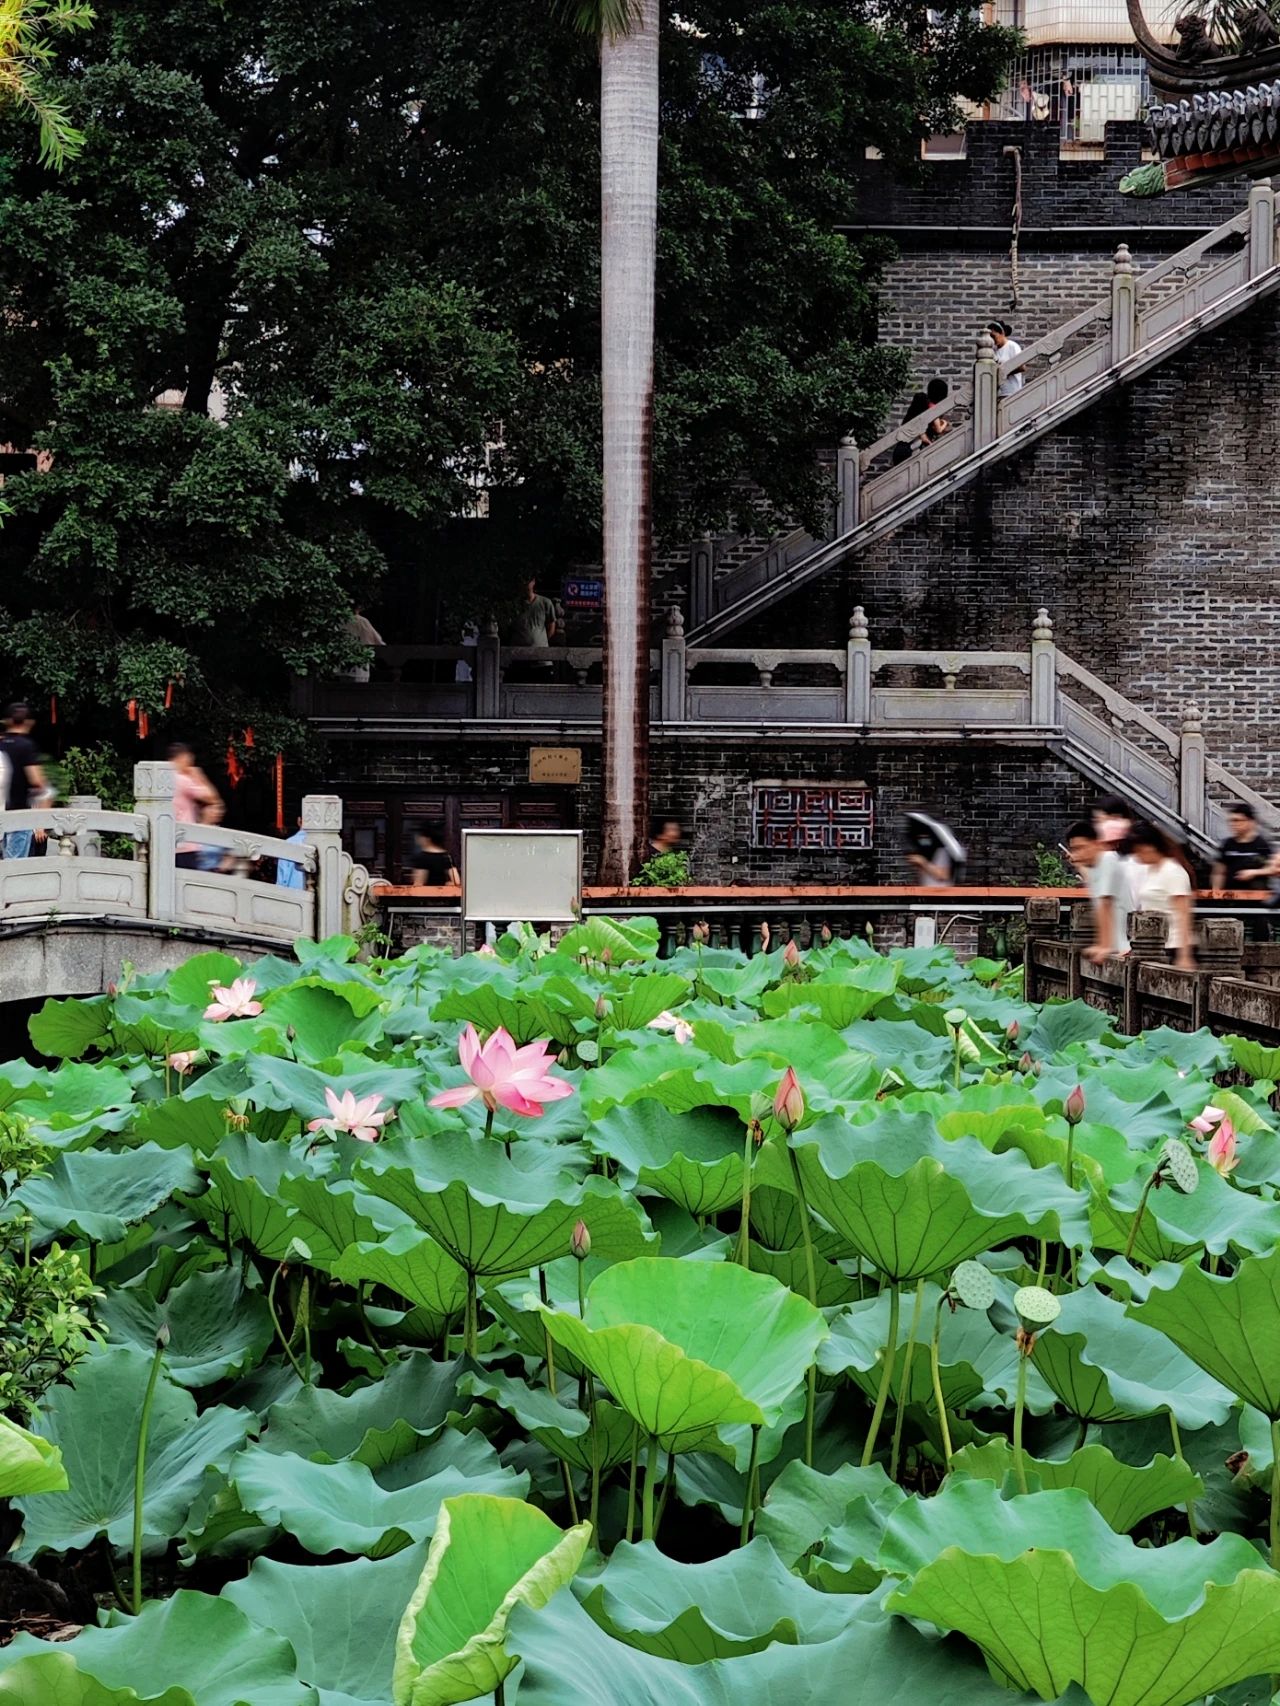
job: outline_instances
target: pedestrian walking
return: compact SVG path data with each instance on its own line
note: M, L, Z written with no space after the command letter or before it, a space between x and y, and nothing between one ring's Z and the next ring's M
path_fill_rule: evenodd
M997 393L1002 397L1010 397L1021 389L1024 383L1023 372L1013 370L1022 355L1022 347L1012 336L1012 326L1007 322L994 320L986 326L995 347L995 359L1000 372Z
M1162 914L1167 920L1166 950L1177 969L1195 970L1193 910L1194 873L1184 852L1163 830L1148 822L1141 821L1133 824L1128 845L1141 874L1134 896L1135 910Z
M963 871L967 858L966 848L946 824L924 812L909 811L904 814L910 850L906 861L918 873L921 886L932 887L953 886L963 880Z
M174 814L178 824L215 824L221 821L224 811L223 800L205 774L196 764L194 752L189 745L179 742L169 746L167 756L175 775ZM175 863L180 868L216 871L221 864L223 855L217 848L187 840L178 842Z
M1090 895L1094 932L1093 942L1083 952L1083 957L1091 963L1102 963L1106 958L1129 954L1128 921L1131 899L1128 877L1120 853L1100 838L1091 822L1080 820L1068 829L1065 841L1068 857L1083 879Z
M27 811L53 802L53 791L46 780L39 761L39 753L31 736L36 723L28 705L20 700L7 707L4 732L0 737L0 750L8 780L4 806L10 811ZM43 829L8 830L3 837L3 858L16 859L31 856L33 843L43 843L46 837Z

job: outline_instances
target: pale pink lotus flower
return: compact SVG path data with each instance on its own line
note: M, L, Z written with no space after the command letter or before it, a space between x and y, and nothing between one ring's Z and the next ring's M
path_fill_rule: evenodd
M1078 1083L1068 1095L1064 1103L1064 1114L1069 1124L1074 1125L1079 1123L1084 1117L1086 1106L1085 1095L1082 1087Z
M1208 1164L1224 1178L1235 1169L1239 1162L1236 1135L1231 1119L1224 1116L1208 1146L1206 1157Z
M324 1131L335 1137L341 1133L346 1133L359 1141L371 1143L378 1141L383 1126L394 1117L394 1109L381 1109L382 1098L376 1092L358 1100L349 1088L339 1097L331 1087L326 1086L324 1094L329 1110L329 1117L316 1119L308 1123L308 1131Z
M783 950L783 960L786 965L793 968L798 967L801 963L801 956L799 948L794 939L789 939Z
M788 1132L800 1124L805 1112L805 1099L797 1077L792 1067L788 1065L775 1096L773 1110L775 1118Z
M685 1045L694 1038L694 1029L692 1023L669 1011L664 1011L647 1023L647 1028L670 1033L678 1044Z
M262 1004L255 1000L256 982L248 978L237 978L228 986L210 985L213 1000L204 1012L203 1018L214 1021L222 1021L232 1018L259 1016L263 1010Z
M195 1062L196 1056L193 1051L176 1051L166 1056L166 1066L176 1074L182 1076L190 1072Z
M497 957L495 949L492 944L485 942L478 947L475 951L478 956L487 957Z
M573 1086L550 1075L549 1069L555 1058L548 1039L517 1047L505 1027L497 1028L482 1046L473 1024L467 1024L459 1041L459 1060L471 1083L439 1092L429 1099L432 1107L458 1107L479 1098L492 1113L500 1106L530 1118L542 1115L545 1104L573 1094Z
M1202 1136L1209 1136L1225 1117L1225 1110L1212 1105L1206 1105L1201 1114L1189 1122L1190 1127Z

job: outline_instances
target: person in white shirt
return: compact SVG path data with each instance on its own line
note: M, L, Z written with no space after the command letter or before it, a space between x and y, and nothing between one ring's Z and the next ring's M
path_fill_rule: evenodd
M1194 970L1192 874L1175 843L1159 828L1146 821L1133 825L1129 839L1130 850L1141 878L1134 893L1135 909L1163 914L1167 920L1166 948L1177 969Z
M1090 963L1098 963L1112 956L1127 954L1130 950L1127 926L1129 913L1132 909L1130 892L1123 862L1117 853L1100 840L1089 823L1082 820L1068 830L1065 844L1071 862L1083 877L1091 897L1096 939L1082 954Z
M995 347L995 360L1000 371L998 394L1003 397L1011 396L1023 387L1024 377L1022 371L1010 371L1011 366L1022 356L1022 346L1012 338L1012 328L1008 322L992 321L986 326Z

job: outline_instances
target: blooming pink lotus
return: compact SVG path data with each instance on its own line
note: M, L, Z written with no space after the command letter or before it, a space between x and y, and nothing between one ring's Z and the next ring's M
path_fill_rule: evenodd
M683 1045L691 1041L694 1035L693 1024L670 1011L664 1011L648 1022L647 1027L672 1034L677 1043Z
M256 984L252 978L237 978L228 986L210 985L213 1000L204 1012L204 1019L222 1021L232 1018L253 1017L262 1013L263 1005L255 1000Z
M571 1095L574 1086L550 1076L549 1068L554 1059L549 1041L544 1040L517 1047L505 1027L497 1028L482 1046L473 1024L467 1024L459 1041L459 1060L471 1083L439 1092L429 1100L432 1107L458 1107L480 1098L491 1113L500 1107L532 1118L542 1115L545 1104Z
M1207 1105L1200 1114L1189 1122L1190 1127L1202 1136L1209 1136L1225 1117L1225 1110L1212 1105Z
M1239 1164L1235 1131L1231 1120L1224 1116L1208 1146L1206 1157L1208 1164L1224 1178Z
M335 1137L340 1133L346 1133L359 1141L372 1143L378 1141L383 1126L394 1117L394 1109L381 1109L382 1098L375 1093L358 1100L349 1088L339 1097L332 1088L325 1086L325 1099L330 1111L328 1118L319 1118L309 1122L308 1131L324 1131Z
M166 1064L176 1075L183 1076L190 1072L195 1061L195 1053L190 1051L176 1051L166 1056Z

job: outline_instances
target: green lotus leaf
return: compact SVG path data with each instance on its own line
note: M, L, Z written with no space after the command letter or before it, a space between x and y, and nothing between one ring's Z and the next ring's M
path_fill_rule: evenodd
M284 1176L277 1187L279 1198L299 1212L293 1234L307 1244L317 1265L325 1265L339 1259L351 1245L380 1238L410 1224L408 1217L390 1204L370 1196L349 1180L293 1175Z
M709 1105L732 1107L742 1121L749 1117L753 1096L774 1092L779 1073L768 1060L721 1061L693 1044L677 1044L673 1037L649 1033L633 1048L616 1050L605 1063L589 1072L582 1083L582 1098L587 1115L594 1123L612 1108L643 1100L656 1100L674 1114Z
M617 966L622 964L651 961L657 958L660 939L660 929L656 919L645 917L609 918L595 914L565 933L558 946L562 956L600 961L608 955L608 963Z
M69 1483L59 1448L47 1439L29 1431L6 1417L0 1416L0 1499L67 1490Z
M63 1552L89 1546L102 1534L118 1549L131 1543L137 1428L153 1358L131 1346L98 1349L78 1363L69 1384L54 1386L46 1395L32 1430L60 1450L71 1487L55 1497L39 1493L16 1501L25 1518L21 1557L30 1557L45 1549ZM180 1532L208 1466L225 1465L257 1421L252 1412L217 1406L198 1414L190 1393L162 1378L155 1391L145 1457L144 1544L153 1550Z
M101 1046L110 1031L111 1004L107 996L85 999L46 999L40 1009L28 1020L28 1032L36 1049L40 1054L51 1057L79 1059L93 1048Z
M633 978L626 987L606 991L609 1008L607 1023L617 1030L623 1031L643 1028L666 1011L672 1010L687 999L692 987L689 979L677 973L649 973Z
M627 1188L646 1187L656 1190L696 1216L711 1216L738 1203L742 1196L744 1133L743 1122L731 1111L707 1107L675 1115L656 1100L642 1100L612 1110L595 1122L588 1137L593 1150L621 1163L621 1181Z
M1234 1064L1255 1080L1261 1079L1273 1083L1280 1079L1280 1048L1266 1046L1254 1040L1236 1036L1231 1036L1225 1039ZM52 1053L56 1051L44 1047L32 1034L44 1053Z
M908 1579L885 1601L888 1609L963 1634L979 1646L997 1676L1052 1701L1074 1682L1108 1706L1186 1706L1215 1690L1280 1667L1280 1576L1264 1568L1254 1547L1240 1535L1223 1535L1204 1546L1188 1538L1156 1549L1140 1547L1110 1528L1082 1490L1046 1491L1004 1501L988 1481L954 1481L932 1499L909 1498L890 1518L879 1558L885 1570Z
M1062 1311L1051 1332L1037 1335L1032 1364L1073 1416L1096 1422L1121 1421L1170 1409L1182 1426L1192 1429L1224 1421L1232 1406L1232 1392L1204 1371L1162 1332L1126 1313L1125 1306L1088 1285L1061 1298Z
M509 1620L508 1648L525 1661L519 1684L519 1706L831 1706L840 1701L875 1702L877 1706L920 1706L927 1701L953 1706L1022 1706L1028 1697L1010 1693L963 1649L919 1633L901 1619L887 1617L876 1598L841 1602L849 1608L845 1632L829 1641L801 1646L778 1642L759 1652L690 1666L647 1653L613 1639L600 1628L572 1594L560 1594L540 1613L517 1608Z
M449 1131L420 1146L426 1152L410 1167L371 1165L357 1167L356 1180L372 1194L400 1208L471 1273L492 1277L524 1273L567 1252L576 1222L587 1224L594 1254L622 1258L641 1252L653 1237L638 1206L611 1183L595 1176L579 1181L558 1161L518 1145L509 1159L499 1141Z
M826 1475L795 1460L787 1464L769 1490L756 1525L758 1535L769 1540L787 1565L801 1570L813 1584L835 1594L860 1594L872 1591L884 1574L875 1563L889 1516L907 1497L878 1463L862 1469L848 1464Z
M347 1395L310 1385L270 1409L261 1445L268 1451L293 1454L322 1464L350 1460L374 1469L407 1456L444 1427L455 1401L461 1362L436 1363L426 1352L414 1352L392 1364L381 1378Z
M60 1645L5 1665L0 1657L0 1706L197 1706L192 1696L186 1689L166 1688L162 1694L139 1695L132 1686L110 1687L79 1670L73 1657Z
M137 1690L139 1699L161 1698L169 1706L168 1689L181 1700L184 1692L200 1706L317 1706L316 1692L297 1680L294 1651L287 1641L255 1626L232 1602L181 1589L169 1599L147 1603L138 1618L119 1618L104 1628L86 1628L69 1643L54 1645L21 1634L3 1653L16 1659L53 1654L66 1655L83 1674L114 1690ZM31 1700L61 1706L63 1695L31 1696ZM124 1691L120 1698L130 1700L136 1697ZM96 1703L90 1692L84 1704Z
M728 1423L772 1426L811 1362L828 1329L819 1311L772 1279L731 1264L651 1258L622 1263L605 1270L589 1287L584 1319L542 1306L547 1331L588 1366L641 1428L671 1450L688 1450Z
M171 1290L162 1304L140 1287L119 1288L105 1294L97 1313L113 1344L125 1343L146 1351L153 1350L161 1326L170 1330L164 1365L171 1379L180 1385L196 1389L245 1372L260 1361L272 1339L274 1330L263 1295L244 1288L237 1270L224 1267L211 1272L198 1272Z
M1205 1250L1218 1255L1232 1249L1247 1253L1270 1251L1280 1240L1280 1202L1265 1201L1233 1186L1210 1169L1201 1168L1198 1189L1190 1195L1168 1187L1150 1192L1133 1253L1150 1266L1162 1261L1183 1262ZM1095 1249L1124 1250L1143 1184L1137 1177L1094 1200L1090 1213Z
M241 1178L223 1157L213 1156L208 1163L209 1190L192 1205L216 1235L226 1235L232 1242L245 1244L267 1260L278 1261L285 1259L296 1236L294 1228L299 1219L297 1212L278 1198L273 1188L253 1178Z
M1213 1276L1197 1268L1159 1267L1151 1276L1151 1288L1145 1303L1128 1307L1132 1319L1160 1332L1204 1371L1272 1420L1280 1419L1280 1247L1265 1255L1243 1259L1230 1276Z
M227 954L216 951L208 951L194 955L165 978L165 987L171 1001L180 1005L198 1007L202 1013L211 1000L210 989L214 983L225 987L245 972L240 961Z
M881 1086L882 1070L865 1054L849 1047L846 1041L826 1026L799 1018L765 1020L739 1029L737 1044L740 1055L747 1060L765 1059L773 1063L775 1074L771 1090L786 1067L791 1066L799 1077L808 1105L815 1111L854 1108L873 1098Z
M445 1500L422 1576L408 1604L397 1635L393 1682L394 1706L448 1706L478 1698L500 1685L517 1663L504 1647L507 1620L517 1603L539 1610L571 1580L581 1563L592 1530L586 1522L564 1532L538 1509L513 1499L472 1495Z
M386 1560L361 1559L323 1566L283 1564L263 1557L255 1560L247 1576L224 1587L220 1597L237 1606L252 1623L285 1639L295 1651L298 1676L318 1689L319 1706L384 1706L390 1701L396 1635L405 1607L418 1583L426 1558L426 1544L415 1544Z
M1060 1002L1051 1000L1039 1008L1034 1024L1025 1038L1020 1038L1023 1048L1037 1060L1047 1060L1059 1055L1075 1043L1100 1039L1108 1034L1115 1022L1109 1015L1079 1000Z
M295 984L267 993L265 1001L265 1018L279 1030L291 1029L293 1050L298 1058L313 1064L339 1056L346 1045L358 1046L376 1040L379 1030L378 1016L373 1010L358 1018L349 999L339 992L314 985Z
M868 1015L896 990L901 974L900 964L878 957L858 964L832 967L807 983L786 982L763 993L761 1007L769 1018L784 1018L796 1007L815 1007L824 1024L839 1031Z
M592 1615L609 1634L637 1649L689 1665L758 1652L773 1643L820 1643L838 1636L848 1624L847 1607L807 1585L791 1572L768 1541L756 1537L748 1546L703 1564L680 1563L660 1553L652 1542L618 1545L603 1570L574 1589Z
M749 1251L749 1265L753 1271L768 1274L800 1295L808 1296L808 1271L806 1254L801 1247L774 1251L751 1240ZM865 1286L832 1263L819 1258L815 1262L814 1274L815 1298L818 1307L825 1310L857 1301Z
M366 1465L356 1461L316 1463L291 1453L275 1454L262 1447L251 1447L233 1459L227 1475L244 1511L253 1515L261 1526L290 1533L306 1550L320 1557L337 1550L353 1556L386 1557L432 1534L444 1499L470 1490L522 1498L528 1489L528 1477L502 1467L491 1447L477 1435L457 1436L452 1455L462 1458L391 1489L379 1483ZM419 1476L416 1458L409 1457L389 1466Z
M327 1264L334 1277L351 1285L371 1284L385 1287L419 1310L432 1337L439 1337L449 1322L462 1313L467 1295L465 1270L433 1238L412 1226L405 1226L379 1242L356 1242L345 1249L339 1258Z
M1082 1200L1053 1168L1033 1169L1017 1151L994 1156L974 1138L942 1139L927 1116L885 1111L875 1121L856 1127L831 1117L792 1133L790 1139L810 1208L884 1274L898 1283L936 1274L1014 1237L1054 1238L1081 1245L1087 1239Z
M458 1395L488 1399L511 1417L530 1435L561 1461L582 1472L591 1472L593 1460L589 1413L554 1396L544 1387L536 1387L495 1371L464 1374L458 1382ZM636 1426L628 1413L600 1398L596 1406L597 1437L595 1447L599 1467L602 1473L629 1459Z
M1044 1491L1079 1487L1115 1532L1128 1533L1149 1515L1196 1501L1205 1491L1201 1479L1183 1461L1160 1454L1143 1467L1120 1462L1104 1445L1094 1443L1083 1446L1064 1460L1024 1459L1027 1470L1037 1476ZM1015 1467L1011 1445L1001 1437L979 1445L965 1446L952 1459L952 1471L1001 1486Z
M200 1179L189 1155L147 1144L115 1153L103 1148L59 1154L46 1174L29 1179L8 1199L31 1214L43 1241L68 1231L93 1243L114 1243L123 1239L129 1226L145 1219L177 1191L196 1190Z

